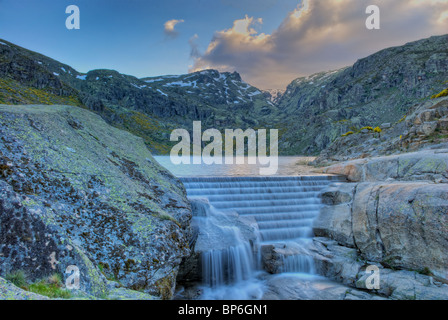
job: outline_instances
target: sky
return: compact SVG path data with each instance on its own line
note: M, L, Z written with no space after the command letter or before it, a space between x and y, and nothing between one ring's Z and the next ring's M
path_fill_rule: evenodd
M113 69L139 78L171 74L181 74L211 68L221 71L238 71L245 81L262 89L284 89L292 80L318 72L333 70L353 64L357 60L387 47L400 45L434 35L448 34L448 0L162 0L0 0L0 38L45 55L71 66L81 72L87 72L94 69ZM367 30L365 22L367 18L366 9L369 5L377 5L380 10L380 30ZM70 4L80 8L80 30L67 30L65 23L68 16L65 11Z

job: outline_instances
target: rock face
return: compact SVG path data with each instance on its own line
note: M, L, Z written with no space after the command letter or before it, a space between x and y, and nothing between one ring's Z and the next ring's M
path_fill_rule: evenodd
M356 246L368 260L381 262L392 267L414 270L422 270L426 268L439 277L445 277L448 272L448 253L446 249L448 245L448 184L408 183L380 183L375 185L368 184L360 184L357 188L353 204L353 233Z
M398 47L386 49L356 62L353 66L332 72L325 72L295 80L288 87L278 104L284 115L284 130L280 140L280 150L287 150L291 154L316 154L329 146L333 141L354 128L360 129L366 126L376 127L386 123L396 123L419 101L428 99L433 95L446 88L446 75L448 71L448 46L447 35L420 40ZM435 122L422 128L426 134L434 130ZM406 135L400 132L395 138Z
M406 152L412 152L430 149L439 149L444 148L448 149L448 128L446 125L448 121L448 97L443 97L436 99L432 99L423 103L414 106L410 112L396 123L383 126L381 133L375 133L368 130L366 134L358 133L343 137L339 137L335 142L325 149L314 163L320 165L328 165L335 161L346 161L352 159L361 159L369 157L400 154Z
M355 247L353 232L352 211L352 203L356 184L346 183L348 184L336 184L326 189L322 194L323 203L327 205L321 209L321 212L314 222L313 229L315 237L326 236L337 241L342 245L352 248Z
M317 271L319 274L338 282L352 289L347 292L345 299L366 299L370 300L374 299L385 298L396 300L448 300L448 285L430 276L415 271L390 269L377 262L366 260L357 249L339 245L336 241L325 238L314 238L314 243L312 249ZM377 280L378 284L372 288L368 288L368 284L372 284L370 277L373 274L366 269L375 267L378 276Z
M183 257L189 254L189 247L191 210L181 183L156 163L142 140L128 133L109 126L98 116L81 108L65 106L2 106L0 112L0 277L19 269L25 271L31 281L59 272L65 280L70 274L65 273L68 266L76 266L80 271L80 289L94 296L104 296L109 290L106 278L118 281L123 288L138 290L166 299L171 298L179 265Z
M324 170L328 173L345 174L352 183L344 185L334 185L326 190L322 196L325 203L330 204L321 213L315 223L314 230L316 235L334 240L340 245L350 248L355 248L363 259L377 263L388 268L418 271L431 274L444 281L448 280L448 210L448 150L437 150L351 161L334 165Z
M436 183L448 183L448 149L438 149L436 150L428 150L391 156L355 160L344 162L330 166L324 170L327 173L347 176L350 181L355 182L366 182L385 181L389 179L404 181L430 181Z
M321 278L314 277L304 278L285 274L281 275L277 275L267 279L266 284L267 288L262 298L264 300L386 300L384 298L342 285L336 282Z

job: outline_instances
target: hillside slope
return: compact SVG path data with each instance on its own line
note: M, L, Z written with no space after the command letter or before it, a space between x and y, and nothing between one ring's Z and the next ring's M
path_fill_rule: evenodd
M426 101L434 94L446 88L448 77L448 35L443 35L421 40L397 47L386 49L356 62L353 66L330 72L324 72L295 80L289 86L279 102L279 108L285 116L283 126L288 128L287 132L283 135L280 148L290 154L316 154L327 147L337 138L349 131L368 126L376 127L384 123L394 123L403 117L414 105Z

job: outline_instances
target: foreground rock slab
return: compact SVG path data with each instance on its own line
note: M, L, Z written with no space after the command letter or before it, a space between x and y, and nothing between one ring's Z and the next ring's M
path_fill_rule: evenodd
M284 274L280 275L274 276L267 281L266 286L267 288L263 296L262 300L384 300L385 298L359 290L351 288L341 284L321 277L315 276L296 275L288 274Z
M128 133L109 126L97 115L77 107L61 106L0 106L0 276L19 270L24 271L32 282L55 273L62 275L64 284L70 273L66 273L67 267L74 266L79 270L80 290L97 297L107 296L109 289L106 278L118 281L122 287L140 291L166 299L172 298L177 271L182 258L189 254L189 246L191 210L182 184L155 161L142 140Z
M49 300L49 298L44 296L29 292L26 291L19 288L15 286L11 283L0 277L0 300Z

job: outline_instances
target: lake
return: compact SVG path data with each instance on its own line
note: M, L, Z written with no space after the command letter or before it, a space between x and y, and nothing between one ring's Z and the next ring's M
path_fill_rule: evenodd
M211 165L201 164L188 164L173 165L169 156L154 156L155 160L177 177L214 177L237 176L260 176L260 168L267 167L258 163L254 165L248 164L248 158L245 156L245 164L235 164L229 165L225 164L219 165L215 164ZM278 157L278 168L277 173L273 176L286 176L309 175L317 175L319 174L314 167L307 166L307 163L316 159L313 157L287 156L289 157Z

